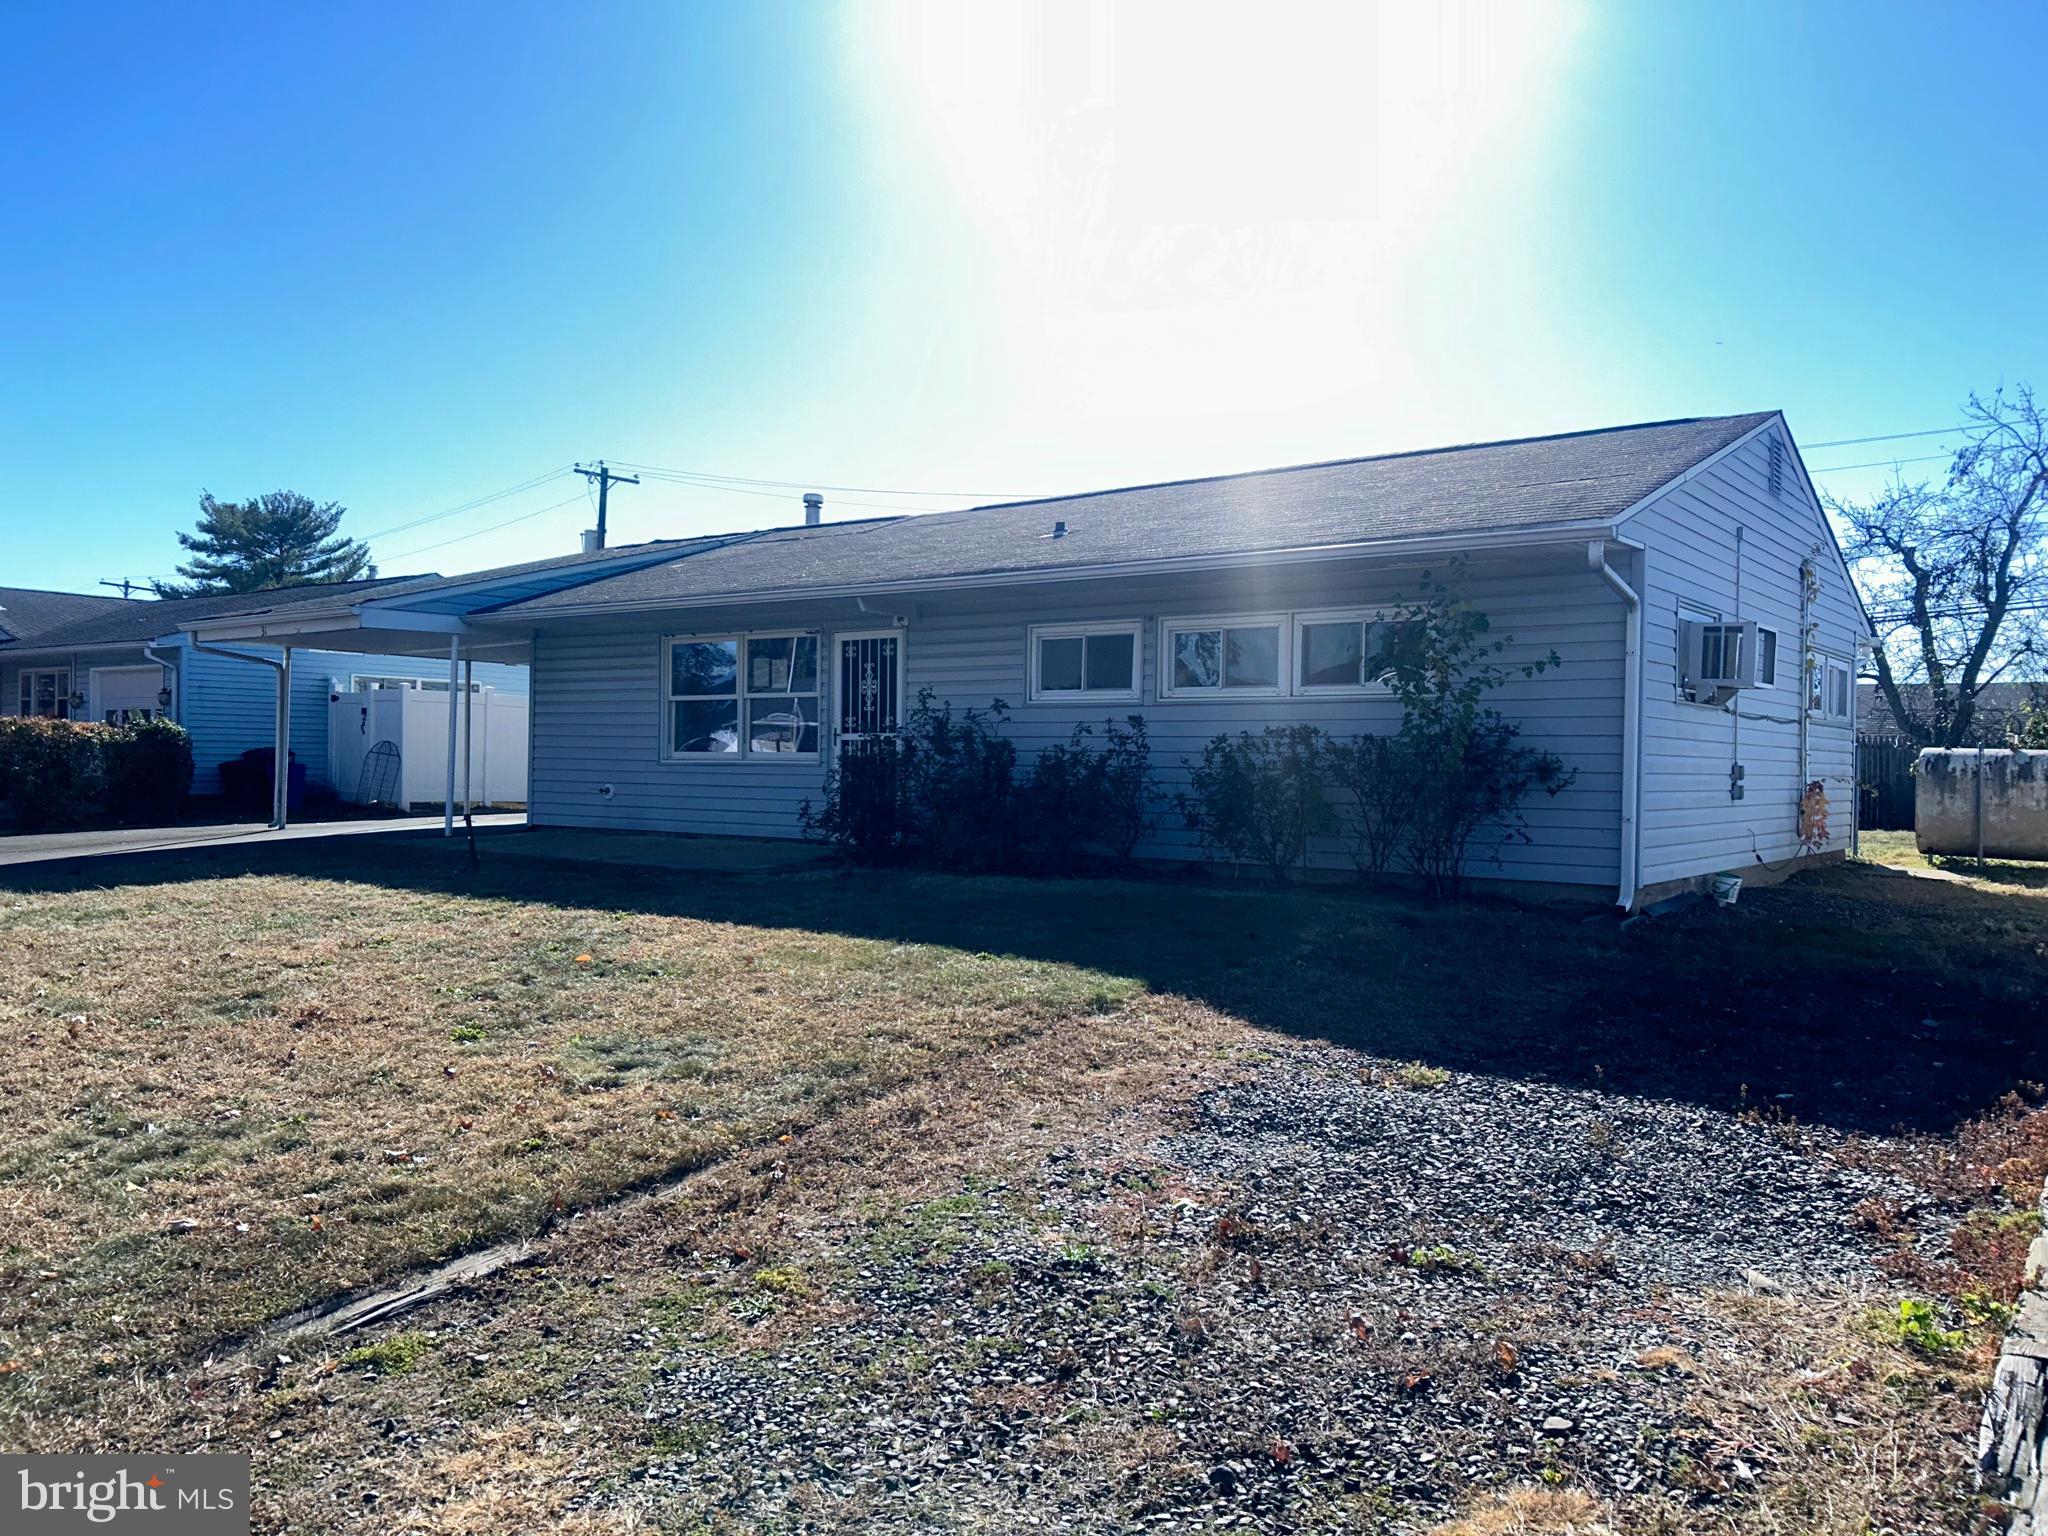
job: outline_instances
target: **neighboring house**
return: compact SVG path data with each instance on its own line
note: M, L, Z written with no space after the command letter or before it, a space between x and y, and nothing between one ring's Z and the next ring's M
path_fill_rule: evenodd
M418 585L420 578L298 587L266 593L149 601L0 587L0 712L113 722L160 716L181 722L192 735L196 794L218 793L220 763L272 742L276 699L273 669L260 663L198 652L180 626L265 601L282 611L297 605ZM291 752L307 769L308 784L320 786L327 780L329 691L376 683L447 689L447 664L409 655L295 651L291 687ZM487 663L474 670L473 684L524 695L529 684L525 667ZM242 648L275 658L276 646Z
M2030 710L2048 708L2048 682L1990 683L1979 692L1969 740L1964 745L2003 746L2009 732L2018 730ZM1874 683L1859 683L1857 713L1859 735L1881 737L1903 734L1881 689ZM1926 684L1908 684L1901 688L1909 715L1925 711L1931 696Z
M1529 837L1472 874L1617 897L1624 906L1720 872L1782 871L1802 857L1800 795L1817 780L1836 809L1821 852L1841 853L1853 836L1854 658L1869 626L1782 416L1762 412L1348 460L922 516L791 527L601 553L278 614L225 615L190 626L212 642L378 643L433 656L455 647L533 663L531 820L548 825L793 838L842 741L895 733L920 689L959 708L1008 702L1011 735L1027 754L1104 718L1143 714L1164 799L1142 855L1183 860L1202 851L1169 802L1211 736L1279 723L1310 722L1342 736L1397 727L1399 705L1361 664L1380 616L1457 556L1461 592L1489 615L1510 666L1556 653L1562 664L1493 695L1530 744L1556 752L1577 771L1568 790L1528 805ZM1315 865L1343 868L1344 853L1332 842L1314 849Z

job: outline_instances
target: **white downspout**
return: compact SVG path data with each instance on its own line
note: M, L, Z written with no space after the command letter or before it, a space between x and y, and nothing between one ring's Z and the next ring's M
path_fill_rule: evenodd
M255 663L271 668L275 676L277 701L274 735L273 817L270 825L273 830L281 830L286 826L289 774L289 677L290 647L282 647L281 659L205 645L191 636L186 643L193 652L241 662Z
M182 688L183 677L181 665L159 653L153 643L142 646L142 652L147 659L158 664L168 676L166 684L172 695L171 718L176 722L182 722L183 711Z
M1642 607L1640 595L1607 561L1605 541L1593 540L1587 546L1588 564L1625 603L1624 684L1622 734L1621 816L1617 904L1623 911L1633 910L1639 885L1640 845L1639 810L1639 772L1642 706Z
M459 719L460 635L450 638L446 771L444 805L444 837L453 836L456 786L456 759Z

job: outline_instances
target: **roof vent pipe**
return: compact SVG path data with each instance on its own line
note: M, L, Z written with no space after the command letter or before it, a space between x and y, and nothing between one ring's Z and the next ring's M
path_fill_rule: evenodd
M598 542L598 533L596 529L586 529L581 532L581 553L588 554L596 551L602 548Z
M823 499L822 494L815 492L806 492L802 498L805 511L805 526L818 526L822 519Z

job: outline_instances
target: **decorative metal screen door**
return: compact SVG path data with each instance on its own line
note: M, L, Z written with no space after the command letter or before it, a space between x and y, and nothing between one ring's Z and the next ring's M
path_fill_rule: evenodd
M835 706L838 738L841 743L874 737L896 737L900 726L901 692L901 634L894 632L839 636Z

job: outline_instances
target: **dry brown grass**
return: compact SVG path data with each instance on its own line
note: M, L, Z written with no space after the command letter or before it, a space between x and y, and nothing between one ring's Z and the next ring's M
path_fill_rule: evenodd
M278 1315L774 1138L940 1066L1118 1006L1135 985L1073 967L909 945L539 902L470 897L319 878L247 877L5 899L0 934L15 962L0 973L0 1028L13 1043L8 1123L0 1137L0 1197L7 1214L0 1268L0 1338L19 1361L0 1406L0 1443L40 1443L53 1431L34 1427L136 1370L158 1370Z
M1952 1359L1929 1359L1878 1335L1865 1322L1872 1304L1889 1301L1888 1294L1815 1293L1774 1296L1728 1293L1702 1297L1704 1312L1734 1334L1734 1346L1705 1352L1691 1380L1692 1410L1701 1427L1690 1436L1694 1489L1710 1501L1677 1517L1657 1505L1624 1506L1624 1529L1659 1535L1667 1531L1725 1533L1729 1536L1867 1536L1876 1531L1970 1531L1980 1504L1968 1489L1968 1454L1988 1376L1986 1351ZM1754 1474L1750 1480L1715 1470L1738 1461Z
M1459 1517L1434 1527L1430 1536L1613 1536L1613 1530L1602 1506L1585 1493L1572 1489L1520 1488L1483 1496Z

